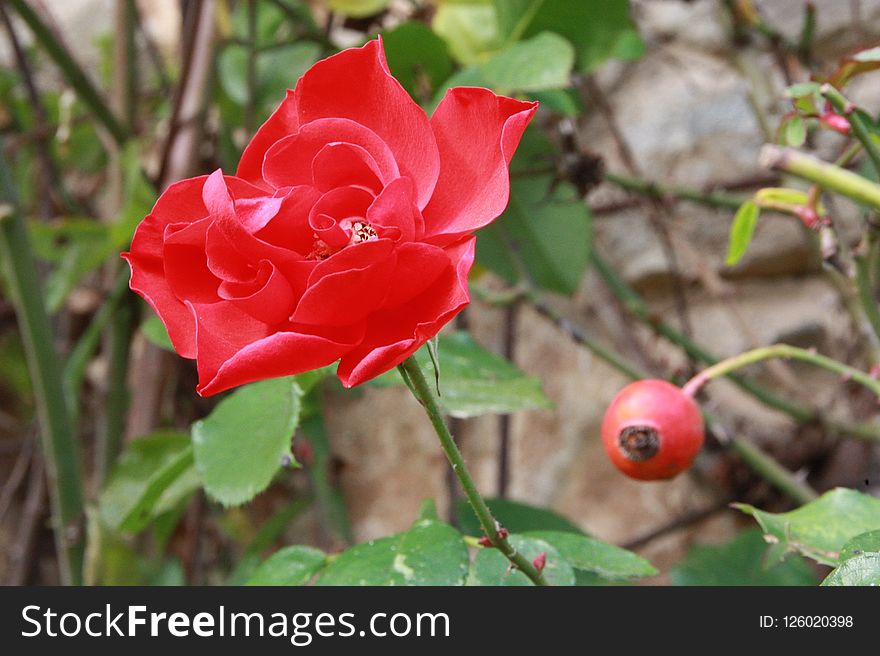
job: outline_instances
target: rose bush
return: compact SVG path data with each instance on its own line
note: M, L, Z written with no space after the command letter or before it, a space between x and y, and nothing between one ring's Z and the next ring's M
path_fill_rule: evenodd
M503 97L481 88L450 88L430 119L390 74L379 39L322 60L307 71L245 149L234 177L219 172L170 185L137 229L129 252L123 255L132 267L131 288L145 298L161 318L179 355L197 360L200 394L209 395L252 381L306 371L340 361L336 375L349 388L399 365L469 303L467 277L473 261L475 238L472 233L500 215L509 199L508 164L537 105Z

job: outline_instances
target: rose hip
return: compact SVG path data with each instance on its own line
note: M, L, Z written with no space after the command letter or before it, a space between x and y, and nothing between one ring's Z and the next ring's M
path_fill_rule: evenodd
M663 380L641 380L627 386L617 394L604 415L601 432L604 447L613 464L626 475L639 480L671 479L689 466L704 443L704 426L702 416L696 403L679 388Z

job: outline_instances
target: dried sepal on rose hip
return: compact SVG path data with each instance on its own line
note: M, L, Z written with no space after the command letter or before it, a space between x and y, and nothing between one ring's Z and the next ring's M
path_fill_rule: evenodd
M666 381L649 379L630 383L617 394L607 409L602 423L601 434L604 447L613 464L626 475L639 480L660 480L672 478L689 467L704 443L705 430L702 415L696 403L678 387Z

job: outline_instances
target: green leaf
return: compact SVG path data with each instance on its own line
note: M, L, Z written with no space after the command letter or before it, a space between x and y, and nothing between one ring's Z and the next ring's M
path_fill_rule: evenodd
M390 31L383 33L383 45L390 70L394 76L416 100L427 100L453 72L453 65L445 41L422 22L410 21L402 24Z
M594 0L575 2L568 0L495 0L499 26L502 37L507 42L529 37L544 31L554 32L566 38L576 48L578 69L585 73L591 72L610 58L635 59L645 54L645 47L630 16L630 3L626 0Z
M479 231L476 252L477 262L512 283L520 279L524 267L533 283L542 289L568 295L573 294L579 287L589 260L592 242L592 222L588 207L579 199L575 188L567 183L554 183L551 175L525 175L529 171L539 168L546 169L555 153L553 146L537 130L529 129L525 134L511 165L512 173L509 207L496 222Z
M150 316L142 323L140 327L146 338L155 345L172 352L176 352L174 348L164 324L158 316Z
M325 565L326 557L322 551L308 546L297 545L283 548L276 552L260 565L248 581L246 585L257 586L296 586L305 584Z
M880 586L880 552L864 552L845 561L830 573L822 583L821 586Z
M785 90L785 94L788 98L796 99L818 95L821 95L821 84L816 82L806 82L791 85Z
M296 43L280 45L260 51L256 57L256 103L260 106L277 103L283 96L285 89L304 73L321 56L321 48L316 42L300 41ZM246 105L249 99L248 80L250 48L239 44L230 44L223 49L218 59L218 75L221 86L231 99L240 105Z
M563 516L549 509L536 507L504 498L487 498L486 502L496 519L507 529L511 532L520 534L537 531L545 531L560 532L584 535L583 531ZM456 506L456 518L459 526L463 533L470 535L482 535L483 531L473 511L466 500L459 500Z
M694 546L670 573L673 584L683 586L768 586L815 585L816 578L809 565L801 557L792 557L767 567L764 563L767 546L760 531L751 529L740 533L728 543L716 546Z
M494 7L487 3L474 4L444 3L437 8L431 23L432 30L445 40L451 54L461 65L468 66L483 62L502 45L499 35L497 21Z
M224 505L237 505L247 501L266 488L286 457L292 460L291 439L299 421L301 389L293 378L288 377L257 382L238 389L222 400L208 417L193 424L192 431L195 461L207 493Z
M750 200L741 205L734 217L730 232L728 250L725 262L727 266L732 266L738 263L745 254L752 239L760 213L760 208L754 201Z
M733 506L754 517L764 531L766 541L777 544L786 551L795 551L824 564L834 566L838 563L839 553L849 539L863 533L880 529L880 500L848 488L837 488L823 494L820 498L790 512L777 514L765 512L747 504L733 504Z
M426 586L449 585L462 585L467 574L469 561L467 549L461 535L453 528L445 523L430 519L418 520L408 531L355 546L339 555L326 567L317 581L316 585L353 585L364 586L387 585L419 585Z
M802 117L798 115L794 115L784 123L783 130L783 142L789 146L797 148L803 145L806 140L806 124Z
M87 274L96 269L118 250L118 246L112 241L111 226L89 219L69 218L50 223L42 222L34 222L29 226L36 253L40 258L56 264L46 282L46 308L53 313L59 310L76 284Z
M841 549L839 559L842 562L851 558L862 555L866 552L880 552L880 530L876 530L860 534L850 539L846 543Z
M534 584L521 571L511 569L510 563L502 553L493 548L481 548L477 552L467 578L467 586L528 586ZM555 586L574 586L575 576L573 568L559 553L557 549L546 541L537 538L520 535L510 535L509 540L512 546L531 562L542 552L547 555L543 574L548 583Z
M137 532L143 529L157 516L169 510L199 487L199 480L193 462L193 453L188 435L177 433L157 433L134 440L117 462L99 499L99 510L102 523L110 529L125 532Z
M423 501L419 508L418 517L420 519L440 520L435 500L430 498Z
M562 558L574 568L595 573L606 579L616 579L657 575L658 570L645 559L625 549L582 535L570 532L548 531L533 531L525 534L526 536L541 539L555 547Z
M505 48L482 66L484 76L498 92L508 94L515 91L536 91L565 88L569 85L575 54L572 45L563 38L551 32L543 32L531 38Z
M550 407L550 402L543 393L540 380L526 375L507 360L483 348L465 331L440 336L439 347L443 360L443 375L439 382L440 392L438 399L446 413L454 417L463 418L495 413L502 414L531 409ZM395 370L371 381L373 385L384 386L402 383L399 372ZM422 348L415 355L423 371L431 372L431 361L427 348Z

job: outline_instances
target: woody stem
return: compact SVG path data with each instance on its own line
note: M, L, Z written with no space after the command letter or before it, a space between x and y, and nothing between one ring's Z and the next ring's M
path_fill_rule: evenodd
M488 539L510 562L515 567L521 571L536 585L548 585L542 573L525 557L512 546L501 530L501 525L494 517L485 501L480 494L460 452L444 420L443 414L415 357L411 356L398 366L404 379L409 381L411 391L427 413L447 458L458 480Z

